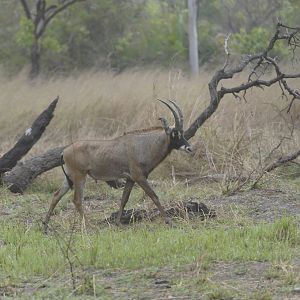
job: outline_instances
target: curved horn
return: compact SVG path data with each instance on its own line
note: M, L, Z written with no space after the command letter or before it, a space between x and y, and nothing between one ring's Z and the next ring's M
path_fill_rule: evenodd
M180 108L179 107L174 101L170 100L169 100L175 107L177 109L179 117L180 125L179 129L180 128L182 131L183 129L183 114Z
M166 105L171 111L173 114L175 121L175 125L176 129L180 129L180 121L176 111L166 102L164 100L156 99Z

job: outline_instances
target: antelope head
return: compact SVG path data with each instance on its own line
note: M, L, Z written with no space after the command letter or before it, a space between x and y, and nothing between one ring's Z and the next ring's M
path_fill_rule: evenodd
M184 151L188 153L192 153L192 148L191 146L185 138L184 136L183 123L183 115L181 110L177 104L173 101L169 99L169 103L163 100L158 99L158 101L159 101L166 105L171 111L174 117L175 123L174 127L170 127L166 119L161 117L158 119L161 121L163 129L164 129L166 133L170 138L170 150L175 149ZM173 105L174 107L171 106Z

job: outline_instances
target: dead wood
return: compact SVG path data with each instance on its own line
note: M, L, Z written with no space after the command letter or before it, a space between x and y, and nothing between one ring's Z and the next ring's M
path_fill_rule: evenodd
M47 109L43 111L33 123L25 132L17 142L13 148L3 155L0 159L0 175L12 169L22 157L28 153L28 152L39 139L52 119L55 108L58 101L58 97L52 102Z
M296 89L290 86L288 79L300 78L300 73L292 74L284 73L277 59L272 56L272 51L277 44L282 41L286 42L287 47L294 53L296 48L300 48L300 37L299 39L300 28L295 27L291 27L278 23L274 34L270 40L268 45L264 50L259 53L244 56L239 64L231 67L229 62L230 56L230 52L228 49L228 41L229 37L226 38L224 47L225 51L225 60L224 65L221 69L217 70L208 84L210 95L210 101L207 107L199 115L196 119L184 133L186 139L188 140L194 136L198 130L204 123L217 109L223 97L227 94L231 94L240 99L245 99L247 90L256 87L260 88L269 87L275 84L279 85L281 89L283 97L290 100L286 110L289 112L295 100L300 100L300 92ZM249 73L247 81L239 85L228 87L223 86L223 82L227 79L231 79L235 76L247 70ZM222 83L221 87L218 86Z
M265 174L266 173L270 172L279 167L283 165L296 159L300 154L300 150L297 151L286 155L279 158L274 162L268 165L264 170Z
M10 171L5 173L3 177L3 183L7 185L12 192L17 193L23 193L29 184L39 175L53 168L61 165L61 153L65 147L60 147L49 150L45 153L34 157L23 162L18 162L16 166Z

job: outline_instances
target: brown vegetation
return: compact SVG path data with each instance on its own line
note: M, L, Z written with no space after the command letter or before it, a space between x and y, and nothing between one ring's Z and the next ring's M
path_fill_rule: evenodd
M211 74L207 73L195 79L188 79L179 69L168 72L156 70L141 71L137 70L115 76L111 73L85 73L67 78L41 79L33 84L22 74L12 79L0 78L1 95L0 104L5 110L0 119L0 155L4 154L22 134L24 130L47 104L50 99L59 94L61 99L52 122L38 144L32 150L30 155L39 154L52 147L65 145L77 139L97 139L120 135L126 131L160 125L158 118L166 113L156 101L156 97L175 99L180 105L184 113L187 127L206 106L209 100L207 85ZM191 141L197 147L193 158L175 153L163 165L170 171L175 159L177 172L191 171L203 174L221 174L228 173L235 175L250 171L266 158L271 159L285 153L299 149L299 105L295 102L291 113L287 114L283 109L288 105L287 101L281 97L281 91L276 85L263 91L256 89L248 91L246 101L237 99L231 95L226 95L216 113L208 120ZM283 143L269 155L283 137ZM184 159L177 160L178 155Z

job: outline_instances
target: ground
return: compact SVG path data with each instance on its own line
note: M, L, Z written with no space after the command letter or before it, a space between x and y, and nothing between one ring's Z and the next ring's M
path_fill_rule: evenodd
M106 225L102 221L117 209L121 191L112 190L103 184L97 186L93 183L88 184L84 205L90 223L84 228L80 227L69 196L62 203L51 220L50 234L46 237L41 231L41 220L47 208L50 196L57 184L52 182L33 186L25 195L11 196L7 190L1 190L1 200L0 213L2 217L1 224L9 227L0 234L0 297L4 299L14 298L25 299L75 298L82 299L230 299L300 299L300 239L299 235L300 219L300 194L298 190L298 179L292 179L287 185L285 181L280 180L253 190L242 191L230 196L222 195L216 183L196 183L189 187L185 182L172 182L166 181L152 182L163 201L164 205L176 201L190 200L203 202L210 208L216 211L218 217L203 221L192 219L175 220L174 228L167 227L159 218L153 222L146 221L117 228L113 224ZM33 247L40 247L41 243L47 244L41 253L49 257L48 266L44 258L40 266L27 266L22 255L26 254L25 248L36 241L40 241ZM136 187L129 204L131 208L141 207L147 209L152 208L151 201ZM57 242L61 247L57 258L46 248L57 247ZM109 249L94 248L96 241L104 241ZM53 263L53 270L50 266L56 258L64 263L62 270ZM6 249L12 245L13 256L8 259ZM87 257L79 251L80 246L85 252L90 251ZM44 188L49 192L45 194L41 192ZM14 226L20 227L15 231ZM28 236L23 240L22 235Z

